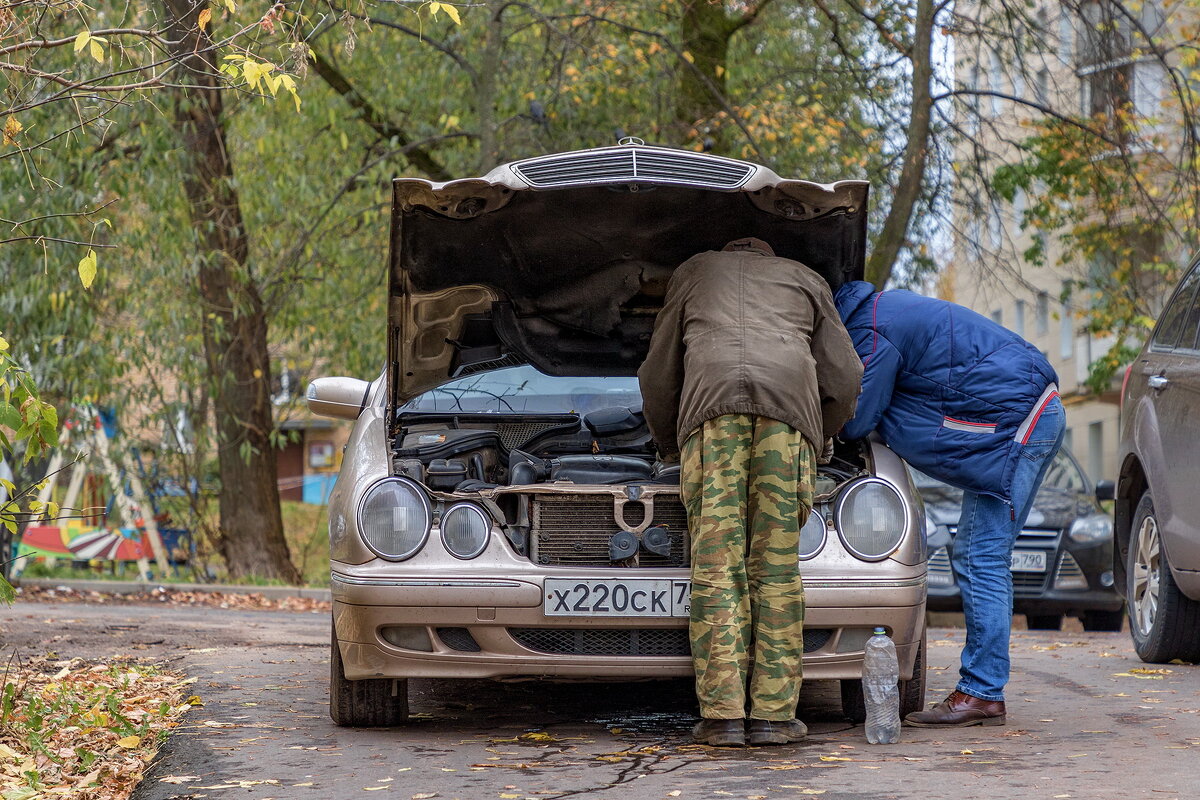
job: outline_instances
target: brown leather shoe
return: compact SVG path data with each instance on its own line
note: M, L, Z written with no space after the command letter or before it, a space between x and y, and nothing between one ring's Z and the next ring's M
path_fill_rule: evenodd
M706 719L701 720L693 729L693 739L698 743L721 747L740 747L745 746L746 740L744 725L744 719Z
M979 725L994 726L1004 725L1006 721L1005 703L1001 701L987 701L955 690L940 703L925 711L912 712L905 717L905 724L915 727L931 728L964 727Z
M748 741L751 746L778 745L803 741L807 735L807 728L805 724L797 719L785 721L772 721L750 718L748 725Z

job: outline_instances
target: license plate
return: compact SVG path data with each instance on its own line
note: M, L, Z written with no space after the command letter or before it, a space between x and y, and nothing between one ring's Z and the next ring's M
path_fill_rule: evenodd
M548 616L627 617L690 617L690 580L621 579L580 580L546 579L543 612Z
M1014 572L1033 572L1044 573L1047 569L1047 554L1043 551L1014 551L1012 554L1011 569Z

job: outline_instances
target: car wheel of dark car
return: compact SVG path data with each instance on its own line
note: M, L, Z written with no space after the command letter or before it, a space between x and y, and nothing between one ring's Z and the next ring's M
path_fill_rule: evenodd
M1061 630L1063 621L1063 615L1032 615L1026 614L1027 629L1032 630L1050 630L1054 631Z
M924 703L926 684L926 667L927 633L923 632L914 662L912 679L899 681L899 714L901 719L911 712L924 710ZM840 680L841 698L843 714L852 724L860 724L866 721L866 709L862 679Z
M330 659L331 669L330 692L330 715L335 724L346 727L393 727L407 722L409 717L407 679L386 679L348 680L344 677L342 660L335 632L331 625L331 640Z
M1164 663L1177 659L1192 662L1200 660L1200 604L1190 599L1181 592L1173 579L1151 496L1148 490L1142 497L1134 514L1127 569L1128 581L1127 594L1131 637L1138 656L1145 662Z
M1125 615L1123 608L1112 611L1099 610L1085 611L1081 619L1083 628L1085 632L1119 632L1123 626Z

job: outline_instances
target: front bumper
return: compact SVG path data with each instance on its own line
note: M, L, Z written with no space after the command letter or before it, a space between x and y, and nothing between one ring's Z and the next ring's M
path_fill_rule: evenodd
M547 616L543 613L543 581L547 576L583 580L622 577L686 579L686 573L678 570L639 570L637 576L614 576L612 570L571 570L566 574L547 570L501 578L463 575L432 578L428 576L390 577L334 571L331 584L335 630L347 678L471 678L644 679L692 675L692 661L686 650L687 619L639 617L606 618ZM885 626L896 643L902 678L909 678L924 628L925 578L923 566L903 576L882 580L805 578L806 597L804 674L807 679L851 679L861 677L863 646L873 627ZM543 652L539 644L549 637L570 643L618 638L652 640L671 655L653 655L598 652L586 645L577 652ZM408 644L417 640L421 649L397 645L391 631L404 629Z

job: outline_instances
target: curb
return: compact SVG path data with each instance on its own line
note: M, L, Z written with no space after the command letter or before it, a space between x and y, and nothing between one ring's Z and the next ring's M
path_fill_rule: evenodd
M48 589L64 588L82 592L96 592L116 594L141 594L156 591L177 591L219 594L257 594L269 599L299 598L331 601L330 589L287 586L254 586L184 583L150 583L130 581L82 580L67 580L32 578L13 581L15 587L30 587Z

